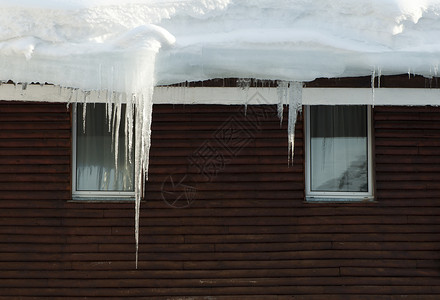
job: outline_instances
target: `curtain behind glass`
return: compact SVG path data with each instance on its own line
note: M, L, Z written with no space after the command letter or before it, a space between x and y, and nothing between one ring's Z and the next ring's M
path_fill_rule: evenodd
M311 175L311 191L332 192L368 192L368 165L367 158L368 153L367 124L367 106L310 106L310 157L311 161L310 165Z
M87 104L85 126L85 133L83 129L83 104L78 104L77 111L77 138L76 161L76 189L79 191L134 191L134 174L133 165L126 160L125 137L125 124L124 120L125 112L125 106L122 107L121 116L121 123L119 133L118 167L116 172L115 162L114 143L112 140L112 132L109 132L108 122L106 119L106 109L105 104Z

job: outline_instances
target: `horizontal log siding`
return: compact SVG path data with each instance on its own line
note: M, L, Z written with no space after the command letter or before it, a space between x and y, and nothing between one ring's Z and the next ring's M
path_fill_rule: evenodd
M70 116L64 105L0 103L0 299L66 299L70 298L105 299L131 298L154 299L206 299L277 299L368 299L400 299L400 295L407 295L406 299L438 299L440 295L440 199L439 173L440 108L374 107L374 118L377 202L342 204L312 204L304 202L303 130L301 117L297 125L293 166L288 166L286 120L281 127L273 106L264 111L249 107L245 118L242 106L154 106L150 175L141 209L141 240L139 258L139 269L135 271L133 203L92 203L70 202ZM171 180L186 184L172 186Z

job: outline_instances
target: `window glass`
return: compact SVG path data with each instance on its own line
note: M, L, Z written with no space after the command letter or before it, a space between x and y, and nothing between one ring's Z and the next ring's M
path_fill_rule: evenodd
M366 106L310 106L309 123L310 129L309 142L309 160L310 192L369 192L369 181L368 170L369 166L368 157L368 124L367 119L368 115Z
M83 127L83 104L79 104L77 108L76 137L76 191L118 191L129 192L134 191L134 174L133 165L129 160L126 154L125 131L125 122L123 121L125 114L125 106L122 106L120 127L119 132L117 167L115 161L115 146L113 134L109 129L105 104L87 104L85 124L85 131Z

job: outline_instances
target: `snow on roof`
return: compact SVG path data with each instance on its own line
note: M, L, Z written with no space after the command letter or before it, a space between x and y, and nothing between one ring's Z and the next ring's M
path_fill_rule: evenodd
M168 84L180 82L229 77L309 81L319 77L333 77L370 75L373 71L386 75L410 72L426 76L436 76L440 58L440 0L340 0L336 1L318 0L139 0L130 1L102 0L46 0L37 2L29 0L0 0L0 80L12 80L18 82L47 82L87 90L108 89L118 91L136 91L144 84L141 78L154 77L153 84Z

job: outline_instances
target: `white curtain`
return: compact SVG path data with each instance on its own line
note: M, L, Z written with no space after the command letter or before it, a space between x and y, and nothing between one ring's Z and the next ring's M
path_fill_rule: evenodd
M367 160L368 154L367 123L367 110L366 106L312 106L310 109L310 151L311 190L325 192L368 192L368 164Z
M121 115L121 123L119 131L118 162L118 166L116 170L114 144L112 137L113 133L109 131L108 121L106 117L106 109L105 104L87 104L85 124L85 132L83 128L83 104L79 104L77 108L77 136L76 159L76 187L77 191L134 191L134 175L133 164L131 164L126 156L125 135L124 121L125 111L124 106Z

